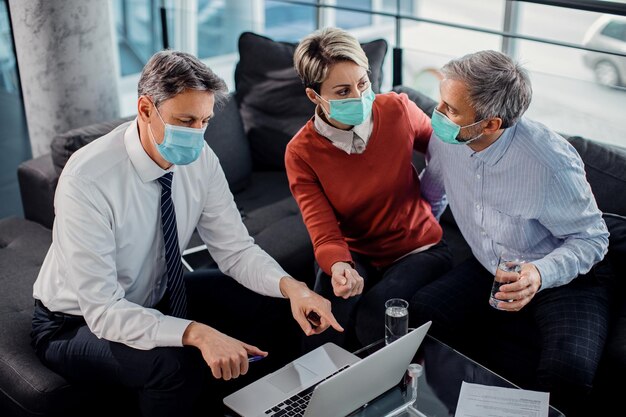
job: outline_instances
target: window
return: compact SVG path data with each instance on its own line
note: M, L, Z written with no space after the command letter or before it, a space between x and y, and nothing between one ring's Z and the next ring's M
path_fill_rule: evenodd
M3 130L3 134L0 138L0 192L3 196L0 208L0 218L11 216L23 216L22 207L17 178L17 168L20 163L32 157L21 90L18 84L18 73L13 46L12 30L9 21L7 1L0 1L0 109L0 124Z
M265 13L264 17L265 21L264 33L269 37L276 40L292 42L296 42L300 39L316 29L316 16L317 10L314 6L315 0L310 0L312 6L290 4L277 1L266 1L264 9Z
M417 2L413 0L400 0L400 7L399 14L404 15L413 15L414 11L414 6ZM382 11L392 13L397 13L398 1L396 0L382 0Z
M626 42L626 23L611 21L606 26L601 33L606 36L622 41Z
M369 13L362 13L343 10L336 10L335 25L345 30L349 30L355 28L367 26L372 24L372 15ZM367 11L372 9L372 1L358 0L336 0L336 6L348 7Z
M198 58L206 58L234 52L236 48L236 43L230 37L230 32L227 28L227 19L224 0L198 0L197 26L198 24L197 40Z
M530 72L534 89L534 100L528 112L529 116L565 134L577 134L594 139L624 144L626 125L621 122L626 101L626 57L583 50L558 43L622 52L622 41L626 42L626 20L618 16L522 1L490 0L471 2L464 0L300 0L306 5L277 0L196 0L188 2L169 0L113 0L115 5L118 40L123 79L120 85L123 96L135 88L137 75L148 57L162 47L159 8L163 2L167 8L169 46L195 54L207 62L226 82L230 89L234 88L234 68L237 61L237 40L242 31L253 31L281 41L296 42L319 27L338 26L348 30L362 42L378 38L386 39L390 47L386 60L382 90L391 89L391 48L398 46L403 50L402 83L417 88L437 99L438 93L437 69L451 59L479 50L490 49L505 51L521 62ZM506 31L540 40L516 39L505 42L500 31ZM404 15L398 29L395 17L377 15L378 12ZM606 17L608 24L593 24ZM352 8L359 11L340 10L335 7Z
M118 47L119 51L121 72L123 76L140 72L146 62L154 53L162 48L161 28L157 0L114 0L114 13Z

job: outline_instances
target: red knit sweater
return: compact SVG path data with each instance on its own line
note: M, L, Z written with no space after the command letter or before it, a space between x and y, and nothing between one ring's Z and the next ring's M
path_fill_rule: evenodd
M337 148L315 130L312 118L294 137L287 146L285 161L291 190L299 206L314 246L315 256L322 269L328 274L332 265L338 261L353 262L349 250L369 256L374 266L384 266L420 247L439 242L442 236L442 229L432 214L429 203L421 197L418 174L412 164L412 149L425 153L432 130L429 118L404 94L389 93L377 95L373 105L373 130L363 154L348 154Z

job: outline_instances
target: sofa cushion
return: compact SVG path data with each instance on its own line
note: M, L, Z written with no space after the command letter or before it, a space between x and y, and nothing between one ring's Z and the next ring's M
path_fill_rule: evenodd
M52 230L54 218L54 195L58 180L59 175L55 167L50 153L20 163L17 172L21 198L25 218L36 222Z
M289 274L306 283L312 288L314 284L314 258L313 247L299 209L294 198L290 196L271 204L267 205L251 212L245 217L244 222L257 244L278 262Z
M214 110L214 118L210 121L205 133L205 140L216 154L225 173L231 192L236 193L244 189L250 182L252 170L252 160L248 141L246 137L236 101L231 94L225 103L218 103Z
M626 371L626 296L624 290L626 286L626 217L606 212L603 216L610 234L608 252L605 258L610 264L613 282L611 284L612 294L615 298L616 317L615 321L611 327L611 333L606 350L607 355L612 364L618 366L620 372Z
M234 198L241 213L245 220L248 214L253 211L281 200L287 197L291 197L287 177L285 172L268 171L254 171L248 186L245 190L234 194Z
M626 277L626 216L622 216L611 213L604 213L603 217L606 223L610 234L609 239L609 248L607 256L613 269L613 272L617 274L616 278L617 284L624 288L626 284L623 279ZM624 342L626 342L626 330L624 333ZM626 354L623 359L625 362L625 370L626 368ZM618 294L624 296L623 292L619 290ZM621 344L626 351L626 343Z
M244 191L235 194L235 200L240 211L245 225L257 244L278 262L291 275L312 285L314 280L314 258L312 245L297 204L289 190L287 178L285 172L269 171L258 171L253 173L249 186Z
M55 136L52 141L51 148L52 159L57 173L61 172L71 155L77 150L96 139L108 133L118 126L127 121L134 119L135 116L87 125L83 127L72 129L64 133Z
M240 192L234 194L234 198L246 228L257 244L271 256L291 275L306 282L312 286L314 278L314 261L312 245L298 207L289 190L287 178L285 172L271 171L256 171L251 174L251 179L247 187ZM198 269L216 268L217 266L207 251L201 251L185 257L193 268ZM196 231L187 247L194 248L204 244Z
M284 170L284 154L286 146L289 141L313 114L314 106L305 95L302 83L293 67L293 55L297 44L277 41L249 32L243 32L239 39L239 52L240 58L235 71L235 79L236 95L252 151L252 155L255 168L274 170ZM375 92L379 92L382 78L382 65L387 49L387 42L381 39L361 44L369 60L372 87Z
M16 218L5 218L0 221L0 283L3 295L0 299L0 386L3 393L15 407L20 407L23 413L42 413L48 410L60 407L61 403L67 399L72 390L68 383L60 376L46 368L39 360L30 346L30 332L34 301L32 295L32 287L46 253L51 243L52 236L49 230L38 224L27 220Z
M626 148L605 144L575 136L567 139L575 147L584 162L587 179L590 184L600 210L606 213L612 213L624 216L626 212L626 170L623 165L626 158Z
M422 93L412 88L400 85L398 86L394 86L392 90L399 94L404 93L426 114L431 117L434 109L437 105L436 101Z

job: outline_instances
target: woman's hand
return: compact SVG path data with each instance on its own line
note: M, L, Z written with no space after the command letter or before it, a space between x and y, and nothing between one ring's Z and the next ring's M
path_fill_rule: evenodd
M349 264L345 262L337 262L331 266L332 277L331 275L331 281L335 295L345 299L362 293L364 286L364 280L354 268Z

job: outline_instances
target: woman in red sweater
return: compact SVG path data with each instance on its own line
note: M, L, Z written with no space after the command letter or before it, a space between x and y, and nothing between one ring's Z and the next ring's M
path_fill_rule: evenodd
M384 302L390 298L409 298L420 288L448 270L451 265L451 256L442 238L442 229L432 214L430 204L421 197L418 174L412 163L413 149L425 153L432 130L429 118L404 94L391 93L374 95L368 76L368 60L358 41L347 32L334 28L327 28L312 33L301 41L294 54L295 68L303 82L307 96L316 106L315 114L287 145L285 160L291 191L299 206L312 241L318 266L315 291L331 300L334 315L346 330L344 334L333 331L314 337L316 346L330 340L349 349L370 343L384 336Z

